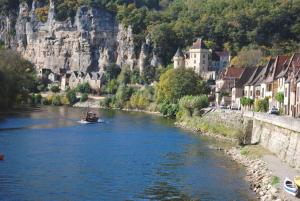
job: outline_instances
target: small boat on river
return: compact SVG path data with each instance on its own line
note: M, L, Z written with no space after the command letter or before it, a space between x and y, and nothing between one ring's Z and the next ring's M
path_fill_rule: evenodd
M0 154L0 161L3 161L4 159L4 154Z
M284 181L284 190L288 193L294 196L296 196L298 193L298 188L296 184L291 180L288 178L287 177Z

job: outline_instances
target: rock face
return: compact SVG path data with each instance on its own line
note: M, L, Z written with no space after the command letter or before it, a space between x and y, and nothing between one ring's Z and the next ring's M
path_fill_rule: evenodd
M114 14L101 8L92 8L85 6L79 7L73 23L70 19L63 22L55 20L55 10L53 1L50 1L48 19L46 23L40 22L35 15L36 6L34 2L30 8L26 3L20 4L14 28L12 21L9 17L0 17L0 40L5 42L6 46L14 48L35 65L38 70L45 68L57 73L62 69L85 72L102 70L107 64L115 63L121 67L128 66L132 69L138 66L140 56L135 55L134 46L134 41L131 27L127 28L118 23ZM149 55L154 55L150 50L146 55L140 57L154 60L153 63L159 65L158 58ZM15 29L15 35L11 34L11 29Z

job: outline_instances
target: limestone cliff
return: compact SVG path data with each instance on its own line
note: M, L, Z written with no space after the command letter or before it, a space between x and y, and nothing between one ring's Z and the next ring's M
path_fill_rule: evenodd
M53 71L58 73L60 69L64 69L74 71L98 71L102 69L107 65L111 63L115 63L122 67L127 65L131 68L137 67L142 70L148 62L150 64L160 65L159 59L154 54L150 46L150 42L147 42L147 52L144 45L142 48L141 55L136 55L134 49L134 41L131 27L126 27L118 23L114 14L101 8L92 8L85 6L79 8L75 17L74 21L68 20L62 22L55 20L55 14L54 3L50 1L48 20L44 23L40 22L35 15L36 6L34 2L30 8L26 3L22 3L19 7L19 11L16 16L0 17L0 40L5 42L6 46L16 49L22 55L34 64L38 70L44 68L52 69Z

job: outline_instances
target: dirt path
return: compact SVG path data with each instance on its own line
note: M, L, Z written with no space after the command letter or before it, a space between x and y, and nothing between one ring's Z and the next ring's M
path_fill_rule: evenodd
M292 168L285 163L283 163L280 159L273 155L266 155L262 157L262 159L265 163L266 162L268 169L272 171L273 175L278 176L280 179L281 192L283 196L286 200L296 201L300 201L300 195L298 195L298 198L296 198L284 192L283 187L282 189L284 179L287 177L291 179L293 179L295 175L300 175L300 172Z

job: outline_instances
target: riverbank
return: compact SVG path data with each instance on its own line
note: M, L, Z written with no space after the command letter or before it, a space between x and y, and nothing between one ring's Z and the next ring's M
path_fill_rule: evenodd
M285 164L277 157L269 151L259 145L249 145L244 147L239 145L248 140L247 139L247 126L243 122L243 118L242 113L233 111L217 111L206 114L202 117L182 117L176 124L176 126L193 132L198 135L202 135L236 143L230 148L217 147L216 150L224 150L224 153L234 161L244 166L246 170L246 175L245 180L250 183L250 187L256 194L258 199L264 201L277 201L281 200L288 201L299 201L299 199L291 196L283 191L282 184L286 176L292 178L298 174L299 172ZM272 160L264 160L267 158L272 158ZM288 174L289 171L293 174Z
M73 107L78 108L88 108L101 109L105 109L118 110L130 112L139 112L149 114L160 116L164 116L159 112L146 110L132 109L127 109L113 108L109 108L101 107L98 100L89 100L85 102L77 102L77 103L73 105Z

